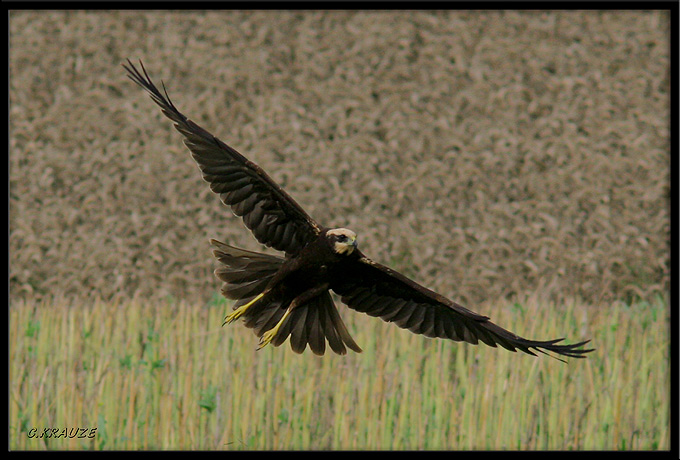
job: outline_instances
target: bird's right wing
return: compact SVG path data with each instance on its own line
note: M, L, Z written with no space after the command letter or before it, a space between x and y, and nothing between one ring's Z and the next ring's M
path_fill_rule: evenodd
M122 65L128 72L128 77L147 91L154 102L160 106L164 114L175 123L175 128L185 137L184 142L191 152L194 159L198 164L204 180L208 182L212 191L219 194L223 203L230 206L235 215L242 217L245 224L260 243L291 255L296 254L307 244L320 234L320 226L277 184L258 166L180 113L168 97L167 92L161 93L151 80L140 60L141 72L128 60L129 66Z
M358 253L357 257L346 263L341 272L337 273L331 287L340 296L343 303L353 309L395 324L414 333L476 344L480 341L492 347L499 345L511 351L519 350L528 354L535 355L531 349L541 352L549 351L568 357L581 358L592 349L581 349L588 341L571 344L558 344L562 339L543 341L529 340L521 337L495 324L487 317L473 312L420 285L401 274Z

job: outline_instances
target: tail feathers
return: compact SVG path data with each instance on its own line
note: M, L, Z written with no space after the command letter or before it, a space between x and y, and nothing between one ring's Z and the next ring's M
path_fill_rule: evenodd
M234 308L244 304L262 291L284 262L284 258L249 251L233 247L214 239L210 241L214 248L213 253L222 266L215 270L216 277L224 282L221 291L225 298L246 300L243 302L235 304Z
M342 355L347 353L347 347L356 352L362 351L350 335L338 312L329 292L325 292L305 304L295 308L288 316L271 344L279 347L290 336L291 347L295 353L302 353L308 344L315 355L324 355L327 342L333 352ZM266 288L269 282L282 265L285 259L278 257L245 250L233 247L213 239L211 242L215 256L222 265L214 271L217 278L224 282L221 290L223 295L230 299L235 299L234 309L251 301ZM246 310L243 315L245 327L254 329L254 333L260 338L267 331L276 326L283 316L290 302L283 299L272 299L268 301L258 301Z

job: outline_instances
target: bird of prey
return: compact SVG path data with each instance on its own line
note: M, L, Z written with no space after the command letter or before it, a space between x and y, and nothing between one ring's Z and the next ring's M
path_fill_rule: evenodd
M141 73L129 59L124 66L131 80L145 89L182 135L206 182L262 244L284 253L282 257L248 251L212 239L213 252L220 265L214 273L223 283L221 291L226 298L235 300L233 312L226 316L225 324L243 318L246 327L252 328L259 339L259 349L270 343L279 347L290 336L291 350L301 354L308 344L314 354L323 355L328 344L333 352L342 355L350 349L356 352L362 351L350 335L329 292L334 291L349 308L386 321L417 334L476 344L480 341L490 346L535 355L534 351L549 352L579 359L592 350L582 348L588 341L562 345L563 339L541 341L525 339L491 322L489 317L473 312L395 271L368 258L358 247L356 233L346 228L327 228L318 223L258 166L182 114L171 101L162 82L163 92L156 88L140 60Z

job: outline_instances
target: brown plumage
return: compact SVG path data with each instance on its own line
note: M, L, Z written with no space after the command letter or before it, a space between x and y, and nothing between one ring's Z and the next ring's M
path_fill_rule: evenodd
M180 113L171 101L163 84L163 93L153 84L140 60L141 72L128 59L128 65L123 65L132 80L146 90L165 115L173 121L210 187L243 221L260 243L286 253L284 258L244 250L213 240L214 254L221 265L214 273L223 283L222 292L225 297L235 300L234 311L226 317L225 324L243 317L245 326L251 328L260 339L260 348L270 343L279 347L289 336L292 350L301 354L308 344L313 353L323 356L327 343L335 353L346 354L346 347L358 352L362 351L351 337L338 312L329 291L334 291L348 307L397 325L414 333L476 344L480 341L492 347L499 345L511 351L519 350L532 355L547 351L568 357L581 358L593 349L582 348L588 341L571 344L559 344L563 339L540 341L525 339L492 323L488 317L475 313L368 258L357 248L356 233L344 228L332 229L319 225L259 167Z

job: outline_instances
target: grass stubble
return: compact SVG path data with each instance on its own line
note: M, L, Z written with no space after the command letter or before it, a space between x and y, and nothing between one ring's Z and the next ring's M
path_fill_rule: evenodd
M10 306L10 449L16 449L422 449L470 450L481 449L668 449L670 408L668 303L661 300L631 305L617 304L607 311L572 303L559 306L529 298L524 302L480 310L505 326L528 337L545 338L565 336L574 341L589 337L597 350L581 361L572 359L568 364L543 356L536 358L502 350L424 338L343 308L341 313L365 352L343 356L296 355L286 346L256 351L256 338L242 325L220 328L228 304L217 300L203 307L172 300L152 302L136 299L120 303L96 301L87 305L74 305L63 299L36 303L17 301ZM39 437L44 428L78 428L97 428L94 438Z

